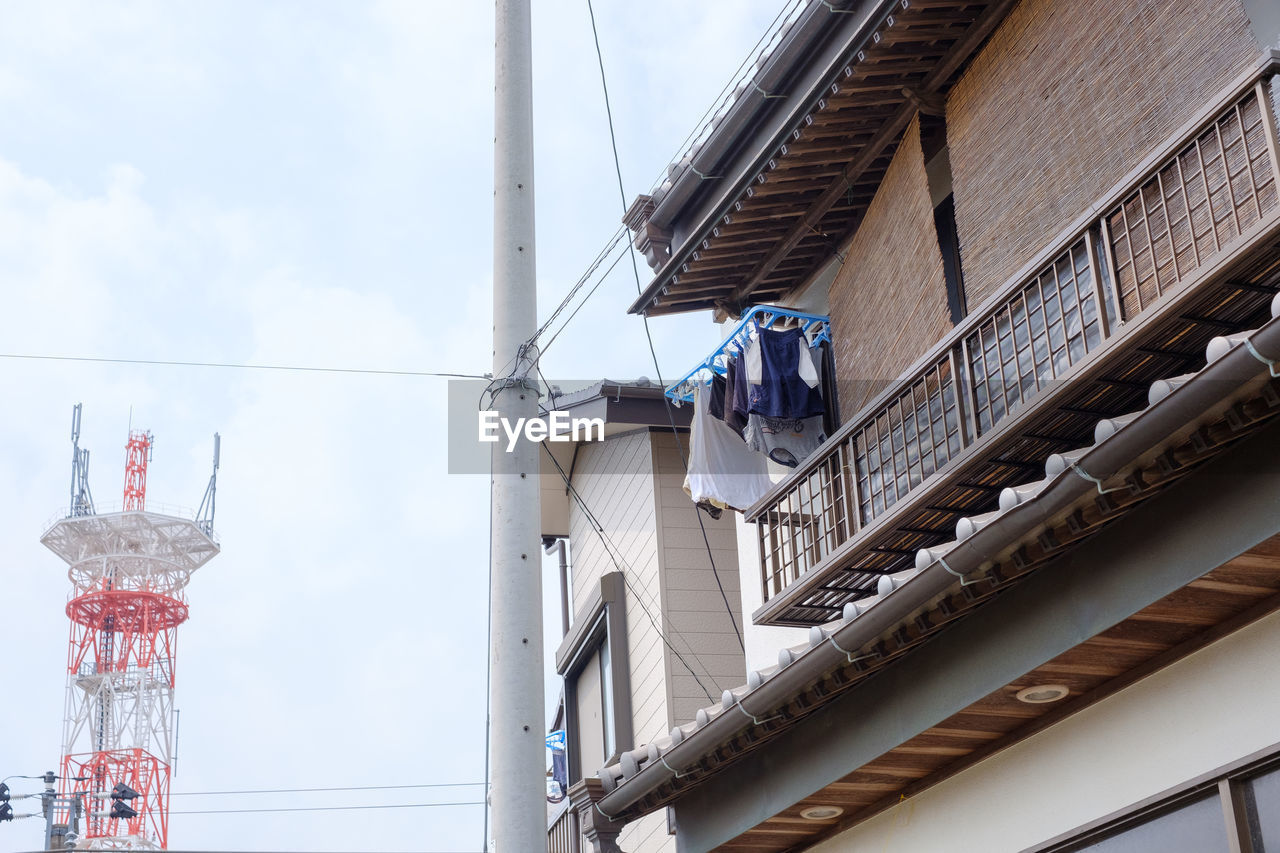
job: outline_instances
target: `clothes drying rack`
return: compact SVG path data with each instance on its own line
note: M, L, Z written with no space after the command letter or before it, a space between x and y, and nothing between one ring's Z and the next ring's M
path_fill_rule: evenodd
M695 385L709 383L715 374L725 375L727 363L731 356L741 352L751 338L755 329L772 327L784 319L798 320L812 347L829 340L829 316L805 313L791 309L767 305L756 305L747 311L733 330L705 359L680 379L666 388L665 395L678 405L684 402L692 402Z

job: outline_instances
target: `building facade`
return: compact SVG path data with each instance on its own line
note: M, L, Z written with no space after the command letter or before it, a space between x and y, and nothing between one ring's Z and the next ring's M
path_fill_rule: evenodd
M1274 649L1280 634L1280 296L1279 6L1259 0L1173 0L1120 4L1081 0L848 0L803 4L665 183L635 201L626 218L654 276L631 310L651 316L706 309L722 322L766 303L827 315L840 424L736 521L749 672L716 700L691 710L667 699L668 730L655 732L658 713L597 774L581 769L570 794L581 830L596 850L648 849L634 826L670 820L679 850L1280 850L1280 698ZM759 651L763 637L784 642L770 660ZM672 520L656 512L653 541ZM631 547L657 552L640 534Z
M544 543L566 542L564 639L553 655L557 673L564 678L564 718L569 784L593 775L637 746L659 737L747 677L742 645L737 544L733 518L701 519L683 489L689 410L668 412L659 387L605 380L579 392L555 399L555 407L573 416L604 419L604 440L547 443L543 454L542 495ZM666 810L659 810L630 824L621 836L628 850L653 852L676 849ZM567 853L580 849L579 831L568 801L550 814L549 849Z

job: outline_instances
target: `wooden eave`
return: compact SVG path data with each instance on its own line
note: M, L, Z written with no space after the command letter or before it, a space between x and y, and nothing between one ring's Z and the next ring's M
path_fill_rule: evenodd
M1043 664L754 827L715 849L722 851L761 853L802 849L837 834L1116 693L1139 680L1280 609L1280 535L1262 543L1108 629ZM1016 700L1016 693L1025 687L1049 683L1069 686L1071 694L1061 703L1035 705ZM816 804L842 807L841 816L827 821L805 820L799 813Z
M728 851L780 851L800 849L839 832L956 773L1280 608L1280 538L1277 534L1025 674L792 805L716 849ZM908 615L871 644L852 650L851 660L822 675L766 719L704 753L701 760L636 801L616 818L630 820L669 804L798 725L810 715L909 656L953 626L1050 565L1227 450L1280 420L1280 380L1265 379L1240 395L1234 405L1150 451L1128 477L1129 489L1084 499L1059 519L1047 522L1038 532L1012 542L980 582L954 586L922 610ZM1014 694L1023 687L1047 682L1067 684L1071 698L1062 704L1035 706L1016 701ZM841 806L845 813L831 822L802 820L799 811L820 804Z
M706 182L717 193L729 182L733 187L704 222L676 226L690 236L679 244L630 311L654 316L716 307L736 315L745 305L778 299L800 286L851 238L880 183L903 132L922 103L942 98L964 65L1013 5L1013 0L932 0L924 3L902 2L874 31L862 32L817 91L788 93L784 96L810 103L782 135L763 147L771 151L739 173L720 175ZM693 202L676 216L692 216Z

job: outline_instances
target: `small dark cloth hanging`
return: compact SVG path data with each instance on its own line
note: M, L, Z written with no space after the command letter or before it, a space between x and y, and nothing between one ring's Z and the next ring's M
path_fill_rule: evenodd
M724 421L737 435L742 436L746 427L748 412L748 398L747 379L744 366L739 358L731 358L727 363L725 376L726 384L724 400L722 404Z
M708 411L712 417L722 421L726 418L724 416L727 381L724 376L717 374L712 377L710 385L708 399Z
M761 366L761 384L750 386L749 412L773 418L801 419L824 414L825 408L820 387L811 387L801 376L801 358L809 360L803 367L816 369L803 332L799 329L780 331L761 328L757 344L760 348Z

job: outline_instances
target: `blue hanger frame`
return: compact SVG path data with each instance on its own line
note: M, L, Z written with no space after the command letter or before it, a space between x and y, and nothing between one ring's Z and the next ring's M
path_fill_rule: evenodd
M725 375L727 362L730 358L743 350L751 338L753 329L770 328L781 318L792 318L802 321L802 328L813 347L824 341L830 341L828 316L805 313L791 309L768 305L757 305L748 310L725 340L700 363L681 378L665 389L665 395L678 405L684 402L692 402L695 384L708 384L714 374Z

